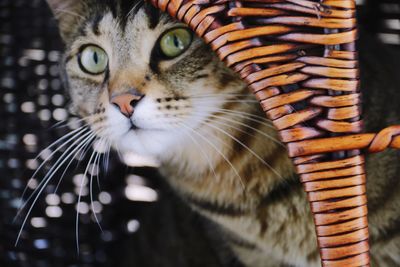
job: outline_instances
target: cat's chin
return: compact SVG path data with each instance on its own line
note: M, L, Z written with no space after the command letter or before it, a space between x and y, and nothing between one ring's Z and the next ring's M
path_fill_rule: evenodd
M174 153L174 144L177 145L177 138L176 134L167 131L155 130L132 129L112 143L114 148L122 154L124 155L133 154L148 158L152 158L154 162L155 161L160 162L164 160L172 154L170 153Z

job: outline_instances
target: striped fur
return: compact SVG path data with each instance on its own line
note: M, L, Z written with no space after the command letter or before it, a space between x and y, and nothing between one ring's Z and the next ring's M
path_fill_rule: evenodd
M191 207L218 225L223 237L237 257L247 266L257 267L276 266L318 266L319 258L312 221L306 199L284 147L277 140L277 134L268 121L262 119L263 115L253 97L248 94L242 81L221 63L199 39L195 38L189 50L177 59L167 60L153 57L152 50L160 35L169 28L181 25L146 4L134 1L48 0L59 20L61 34L67 46L64 66L68 87L72 101L72 110L85 118L99 137L108 139L121 153L134 152L153 157L162 163L160 170L171 185ZM368 161L370 214L374 266L400 266L400 202L397 152L390 152L374 156ZM378 76L384 67L367 58L366 63L366 97L367 127L373 131L387 123L382 117L397 123L400 114L398 105L383 98L378 85L382 84ZM76 56L80 46L91 42L102 47L110 56L110 69L104 76L91 77L82 73L76 63ZM109 103L109 95L114 92L124 92L133 86L146 96L137 107L132 119L139 129L131 130L129 121ZM386 95L397 99L400 94L395 83L385 84ZM381 55L380 59L391 60L387 55Z

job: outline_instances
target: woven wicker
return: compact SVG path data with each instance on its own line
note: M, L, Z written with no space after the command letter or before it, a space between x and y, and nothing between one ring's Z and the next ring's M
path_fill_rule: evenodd
M287 146L308 197L313 215L322 262L322 266L369 266L368 224L367 219L366 177L363 152L379 152L389 147L400 148L400 126L389 127L376 134L362 134L362 124L360 106L359 75L355 42L357 35L354 0L323 0L319 2L308 0L190 0L151 0L152 4L188 25L211 46L221 59L245 80L259 101L266 115L278 129L281 139Z

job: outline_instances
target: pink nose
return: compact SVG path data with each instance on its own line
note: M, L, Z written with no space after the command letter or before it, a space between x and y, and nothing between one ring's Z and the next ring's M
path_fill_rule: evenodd
M117 106L122 114L123 114L127 117L131 117L134 112L134 108L137 104L143 97L144 96L139 96L131 94L122 94L111 98L111 103Z

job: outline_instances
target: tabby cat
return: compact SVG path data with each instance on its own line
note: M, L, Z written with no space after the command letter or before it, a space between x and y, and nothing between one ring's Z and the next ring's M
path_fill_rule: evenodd
M66 45L65 57L62 63L65 83L72 100L71 111L83 117L97 137L109 143L121 153L133 152L154 158L161 164L160 171L174 190L190 206L215 224L224 241L244 266L258 267L277 266L319 266L320 262L312 219L304 193L283 145L277 140L277 133L261 112L258 104L239 77L221 63L211 50L183 24L174 20L144 2L128 0L47 0L58 21L61 35ZM400 196L399 158L396 151L370 156L368 162L369 182L368 186L370 228L373 266L400 266ZM400 109L393 99L399 99L399 82L386 82L379 80L380 73L394 73L396 69L368 58L364 61L366 117L367 130L375 131L390 123L399 122ZM394 61L370 41L367 53L381 53L379 60Z

